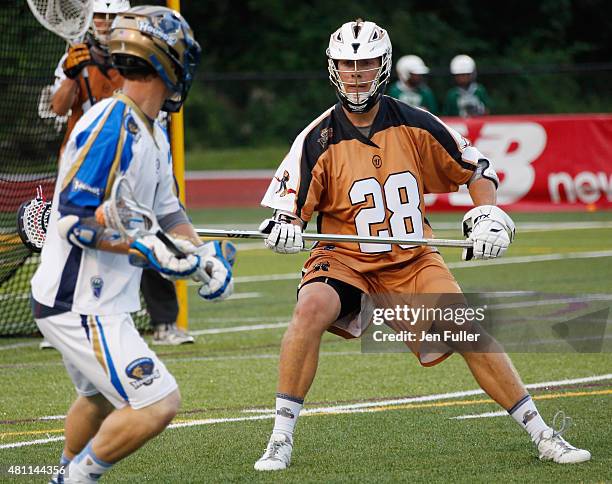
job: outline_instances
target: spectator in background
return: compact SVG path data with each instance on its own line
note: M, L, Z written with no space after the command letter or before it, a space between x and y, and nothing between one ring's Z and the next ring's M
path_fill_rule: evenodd
M424 81L423 76L429 73L429 69L425 64L421 58L415 55L407 55L400 58L396 64L396 71L399 79L391 87L389 91L390 96L412 106L425 109L433 114L437 114L438 109L436 100L434 94Z
M473 117L489 114L490 110L490 102L486 91L484 87L476 82L476 65L474 60L468 55L457 55L452 60L450 64L450 71L453 76L456 86L451 88L447 93L444 108L444 114L450 116Z

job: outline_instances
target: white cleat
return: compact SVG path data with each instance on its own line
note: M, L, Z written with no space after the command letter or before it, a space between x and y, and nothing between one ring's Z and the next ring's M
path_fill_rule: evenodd
M152 345L171 345L176 346L184 344L190 344L194 343L194 337L176 327L176 324L162 324L155 327Z
M589 461L591 457L591 453L587 450L577 448L568 443L562 436L563 432L567 430L571 421L561 410L555 416L553 420L553 427L555 427L555 422L559 416L562 420L560 430L549 429L542 432L537 445L540 460L545 461L551 460L556 463L565 464L574 464Z
M283 470L290 466L292 447L293 447L291 439L287 436L283 434L272 434L265 452L261 458L254 464L254 469L258 471L270 471Z

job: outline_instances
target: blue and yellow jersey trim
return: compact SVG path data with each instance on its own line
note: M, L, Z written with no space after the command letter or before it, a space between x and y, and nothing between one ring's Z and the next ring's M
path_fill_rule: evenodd
M59 210L62 215L73 214L80 216L92 216L95 210L109 195L117 171L125 172L131 163L133 155L132 148L134 140L140 130L132 115L144 116L131 100L122 96L117 98L104 109L89 126L76 136L75 142L78 150L78 157L63 182L60 197ZM129 105L124 99L128 99Z

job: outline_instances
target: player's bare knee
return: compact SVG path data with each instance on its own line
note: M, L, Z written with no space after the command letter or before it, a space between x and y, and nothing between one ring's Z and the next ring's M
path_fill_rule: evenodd
M168 425L177 414L181 404L181 399L179 391L177 389L159 402L160 406L157 411L157 415L160 422L164 424L164 427Z
M139 428L142 433L150 437L158 434L166 428L177 414L180 407L181 399L178 389L173 392L161 400L141 409L137 410L139 417Z
M296 305L290 325L291 332L310 333L317 333L321 334L335 321L335 316L329 315L324 311L321 310L320 302L313 300L317 298L307 297Z
M301 329L309 332L313 331L323 333L333 322L337 318L340 311L340 301L338 296L334 289L327 285L322 283L314 283L303 287L300 291L297 303L294 310L291 326L295 329Z

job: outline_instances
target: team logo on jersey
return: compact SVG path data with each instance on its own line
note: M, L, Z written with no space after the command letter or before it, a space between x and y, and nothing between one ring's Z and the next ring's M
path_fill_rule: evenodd
M330 263L327 261L323 261L325 262L322 262L315 264L313 268L313 272L323 271L325 272L329 271L329 269Z
M288 184L290 177L289 171L285 170L283 174L282 178L274 177L280 184L279 189L275 193L282 197L283 197L289 194L295 194L296 192L294 189L288 188L287 184Z
M333 136L333 129L331 128L325 128L320 131L320 136L317 142L321 145L322 149L325 149L329 143L329 140L331 140Z
M72 191L74 192L79 191L83 191L88 192L92 194L97 197L101 196L103 192L101 188L91 186L87 183L76 178L72 182Z
M136 389L140 388L143 384L147 386L152 384L154 380L160 377L159 370L155 368L153 360L147 357L142 357L131 362L126 368L126 375L137 381L129 382Z
M380 168L382 165L382 158L378 155L374 155L372 159L372 163L375 168Z
M140 130L133 116L130 114L126 119L125 124L127 131L131 134L135 136L137 136L138 135Z
M95 276L90 279L91 288L93 293L93 294L96 299L99 299L103 288L104 283L102 278L99 276Z

